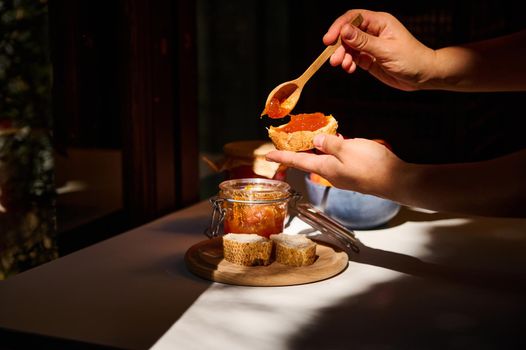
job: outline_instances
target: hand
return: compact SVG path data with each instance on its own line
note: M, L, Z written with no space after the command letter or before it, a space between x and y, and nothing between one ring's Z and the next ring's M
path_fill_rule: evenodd
M383 197L395 197L394 192L397 188L405 163L397 157L386 147L374 141L365 139L351 139L345 140L336 136L328 135L317 135L314 140L315 147L325 154L301 153L286 151L273 151L266 155L267 160L281 163L304 171L317 173L331 182L334 186L345 189L355 190L362 193L372 194Z
M523 208L526 201L526 187L523 182L526 175L526 150L486 161L465 163L441 164L413 164L402 161L386 147L374 141L363 139L352 139L346 140L330 135L317 135L314 140L315 147L326 154L319 155L308 153L298 153L287 151L273 151L267 154L267 160L278 162L304 171L317 173L327 179L335 186L385 198L407 205L434 210L491 216L526 217L526 213Z
M340 34L342 38L342 46L335 51L330 60L332 66L340 65L348 73L354 72L358 66L367 71L385 84L401 90L410 91L421 89L433 75L432 69L435 56L435 51L422 44L394 17L388 13L376 12L361 9L348 11L333 23L323 38L324 43L328 45L333 43ZM349 23L356 17L360 12L364 19L359 29Z

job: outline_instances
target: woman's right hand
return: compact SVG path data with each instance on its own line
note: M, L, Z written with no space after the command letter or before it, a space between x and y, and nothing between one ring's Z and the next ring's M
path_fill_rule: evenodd
M365 70L384 83L392 87L406 91L418 90L424 88L426 81L432 79L435 55L435 51L422 44L394 17L388 13L358 9L348 11L337 19L331 26L323 38L324 43L328 45L332 43L341 35L343 45L335 51L330 60L332 66L340 65L346 72L351 73L355 71L357 66ZM363 22L358 28L350 24L351 20L355 18L360 13L363 17Z

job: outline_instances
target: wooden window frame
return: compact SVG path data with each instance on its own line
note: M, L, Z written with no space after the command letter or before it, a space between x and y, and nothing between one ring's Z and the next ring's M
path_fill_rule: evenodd
M118 38L117 90L115 94L115 109L118 113L119 134L114 136L120 141L122 153L123 209L73 230L75 234L63 239L71 248L64 249L66 253L149 221L199 201L197 90L196 77L197 73L195 13L195 3L190 0L174 1L119 0L112 29ZM105 11L100 2L82 1L54 0L49 3L50 21L50 32L54 70L54 85L53 90L55 147L60 152L68 147L68 126L82 132L82 109L85 105L86 98L82 94L78 77L82 68L77 61L80 53L78 43L90 37L79 26L86 7L92 7L90 12ZM91 239L85 238L94 228L105 230ZM100 50L94 42L94 50Z

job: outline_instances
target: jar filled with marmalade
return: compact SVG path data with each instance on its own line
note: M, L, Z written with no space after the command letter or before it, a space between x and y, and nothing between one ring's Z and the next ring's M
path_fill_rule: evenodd
M224 181L219 185L220 191L217 196L211 199L214 208L211 227L207 232L208 237L218 236L222 225L224 233L253 233L266 237L283 232L284 223L287 216L288 202L295 196L286 182L276 180L256 178L246 178Z

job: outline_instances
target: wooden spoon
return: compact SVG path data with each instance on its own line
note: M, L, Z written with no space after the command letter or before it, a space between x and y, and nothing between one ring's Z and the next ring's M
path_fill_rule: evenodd
M341 37L339 36L336 42L328 46L324 50L307 69L301 76L296 79L282 83L272 90L268 96L264 109L261 116L268 114L272 118L282 118L290 113L297 103L303 88L307 82L319 69L341 44ZM363 20L363 18L359 13L351 22L352 25L359 26Z

